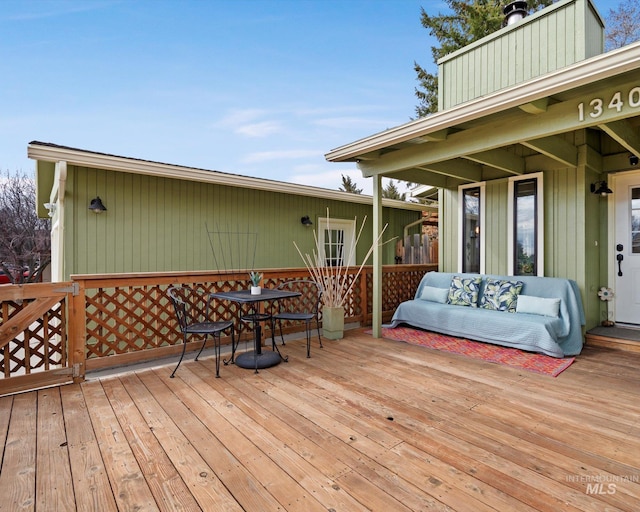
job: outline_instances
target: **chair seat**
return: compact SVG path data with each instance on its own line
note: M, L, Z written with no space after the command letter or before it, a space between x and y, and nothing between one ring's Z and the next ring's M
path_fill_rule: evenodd
M277 313L277 314L273 315L275 319L286 320L311 320L315 318L315 313L301 313L287 312Z
M266 321L271 319L273 317L269 314L263 313L255 313L253 314L249 314L241 316L241 320L247 322L253 322Z
M199 322L188 325L185 329L186 332L192 334L205 334L213 332L221 331L227 329L233 325L233 321L220 321L216 322Z

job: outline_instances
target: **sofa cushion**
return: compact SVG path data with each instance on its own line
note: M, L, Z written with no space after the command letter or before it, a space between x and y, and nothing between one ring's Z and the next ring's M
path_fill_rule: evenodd
M546 298L534 296L520 295L517 302L516 313L526 313L552 317L558 317L560 312L560 304L561 300L558 298Z
M481 277L464 277L456 275L452 277L447 300L448 304L463 306L478 307L478 298L481 282L482 281Z
M481 308L490 309L501 311L515 312L518 298L523 286L523 281L515 281L487 278L482 296L479 305Z
M420 295L420 299L439 303L446 303L448 297L449 289L444 288L440 288L428 286L424 286Z

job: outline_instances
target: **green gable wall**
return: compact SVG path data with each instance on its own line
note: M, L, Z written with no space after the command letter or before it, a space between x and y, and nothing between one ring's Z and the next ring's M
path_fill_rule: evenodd
M457 105L551 72L602 53L604 45L604 26L601 18L589 0L562 0L549 7L502 29L438 60L440 82L439 93L439 110L449 109Z
M304 267L293 244L295 240L304 254L314 249L313 229L304 227L299 219L308 214L317 227L317 217L324 217L328 206L331 219L358 219L358 227L365 215L369 216L358 246L357 263L361 262L372 242L371 205L353 204L347 202L173 179L73 166L69 166L66 190L64 275L79 274L160 271L181 271L243 268L247 263L215 262L206 226L212 231L253 232L259 234L254 268ZM384 222L390 223L383 240L402 235L404 226L418 219L421 212L384 207ZM88 210L89 202L98 195L109 210L101 215ZM394 263L395 243L384 245L384 264Z

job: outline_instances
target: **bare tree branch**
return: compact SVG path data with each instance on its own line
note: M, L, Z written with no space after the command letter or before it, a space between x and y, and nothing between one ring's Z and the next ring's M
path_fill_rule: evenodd
M42 273L51 261L50 219L41 219L37 217L35 201L36 193L34 180L24 174L11 175L7 170L0 178L0 268L8 277L12 283L34 282L41 280Z
M610 9L606 21L605 50L609 51L627 45L640 39L640 4L635 0L623 0L619 5L617 10Z

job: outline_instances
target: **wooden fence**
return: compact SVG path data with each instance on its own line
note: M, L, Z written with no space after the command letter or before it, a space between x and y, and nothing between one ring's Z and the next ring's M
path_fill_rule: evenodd
M207 292L245 289L250 285L247 272L172 272L168 273L142 273L72 276L71 282L0 286L0 395L69 382L83 380L87 371L130 364L174 355L183 349L173 309L166 292L171 285L186 284ZM400 302L411 299L424 272L437 269L435 265L396 265L383 267L383 319L388 321ZM370 325L372 320L372 268L364 267L345 310L345 322ZM309 277L306 269L263 269L263 286L271 288L287 280ZM239 321L239 304L217 301L214 314ZM299 324L284 325L285 333L303 329ZM190 344L189 350L199 348L197 343ZM253 336L249 329L245 336ZM231 342L223 338L223 343Z

